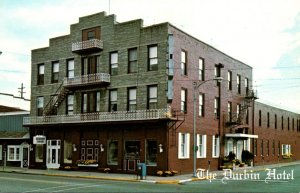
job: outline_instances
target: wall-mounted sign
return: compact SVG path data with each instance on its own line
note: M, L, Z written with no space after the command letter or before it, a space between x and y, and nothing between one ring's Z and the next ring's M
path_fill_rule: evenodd
M33 144L46 144L46 136L41 135L37 135L33 137Z

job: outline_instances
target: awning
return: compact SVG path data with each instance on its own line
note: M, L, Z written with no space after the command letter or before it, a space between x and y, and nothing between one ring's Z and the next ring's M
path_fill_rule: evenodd
M29 132L14 132L0 131L0 139L30 139L30 135Z
M239 133L227 133L229 134L225 134L225 137L238 138L246 138L244 139L249 138L256 138L257 140L258 136L258 135L247 134Z

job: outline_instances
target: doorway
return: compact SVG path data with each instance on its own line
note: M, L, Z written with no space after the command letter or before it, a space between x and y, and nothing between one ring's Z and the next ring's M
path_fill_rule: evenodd
M60 166L60 153L61 141L59 140L47 140L47 153L46 157L47 161L46 164L47 168L58 169Z

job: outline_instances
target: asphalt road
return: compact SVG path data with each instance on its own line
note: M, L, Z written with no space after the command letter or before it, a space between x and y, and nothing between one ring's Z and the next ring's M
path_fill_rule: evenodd
M189 182L183 185L165 184L155 184L140 182L112 181L108 180L73 178L38 175L0 172L0 192L300 192L300 165L277 168L276 170L264 171L249 173L251 172L239 174L234 173L230 176L219 176L215 179L193 182Z

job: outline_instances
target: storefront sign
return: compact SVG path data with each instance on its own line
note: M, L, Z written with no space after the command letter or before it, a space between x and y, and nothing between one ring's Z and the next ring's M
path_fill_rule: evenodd
M33 144L46 144L46 136L41 135L37 135L33 137Z

